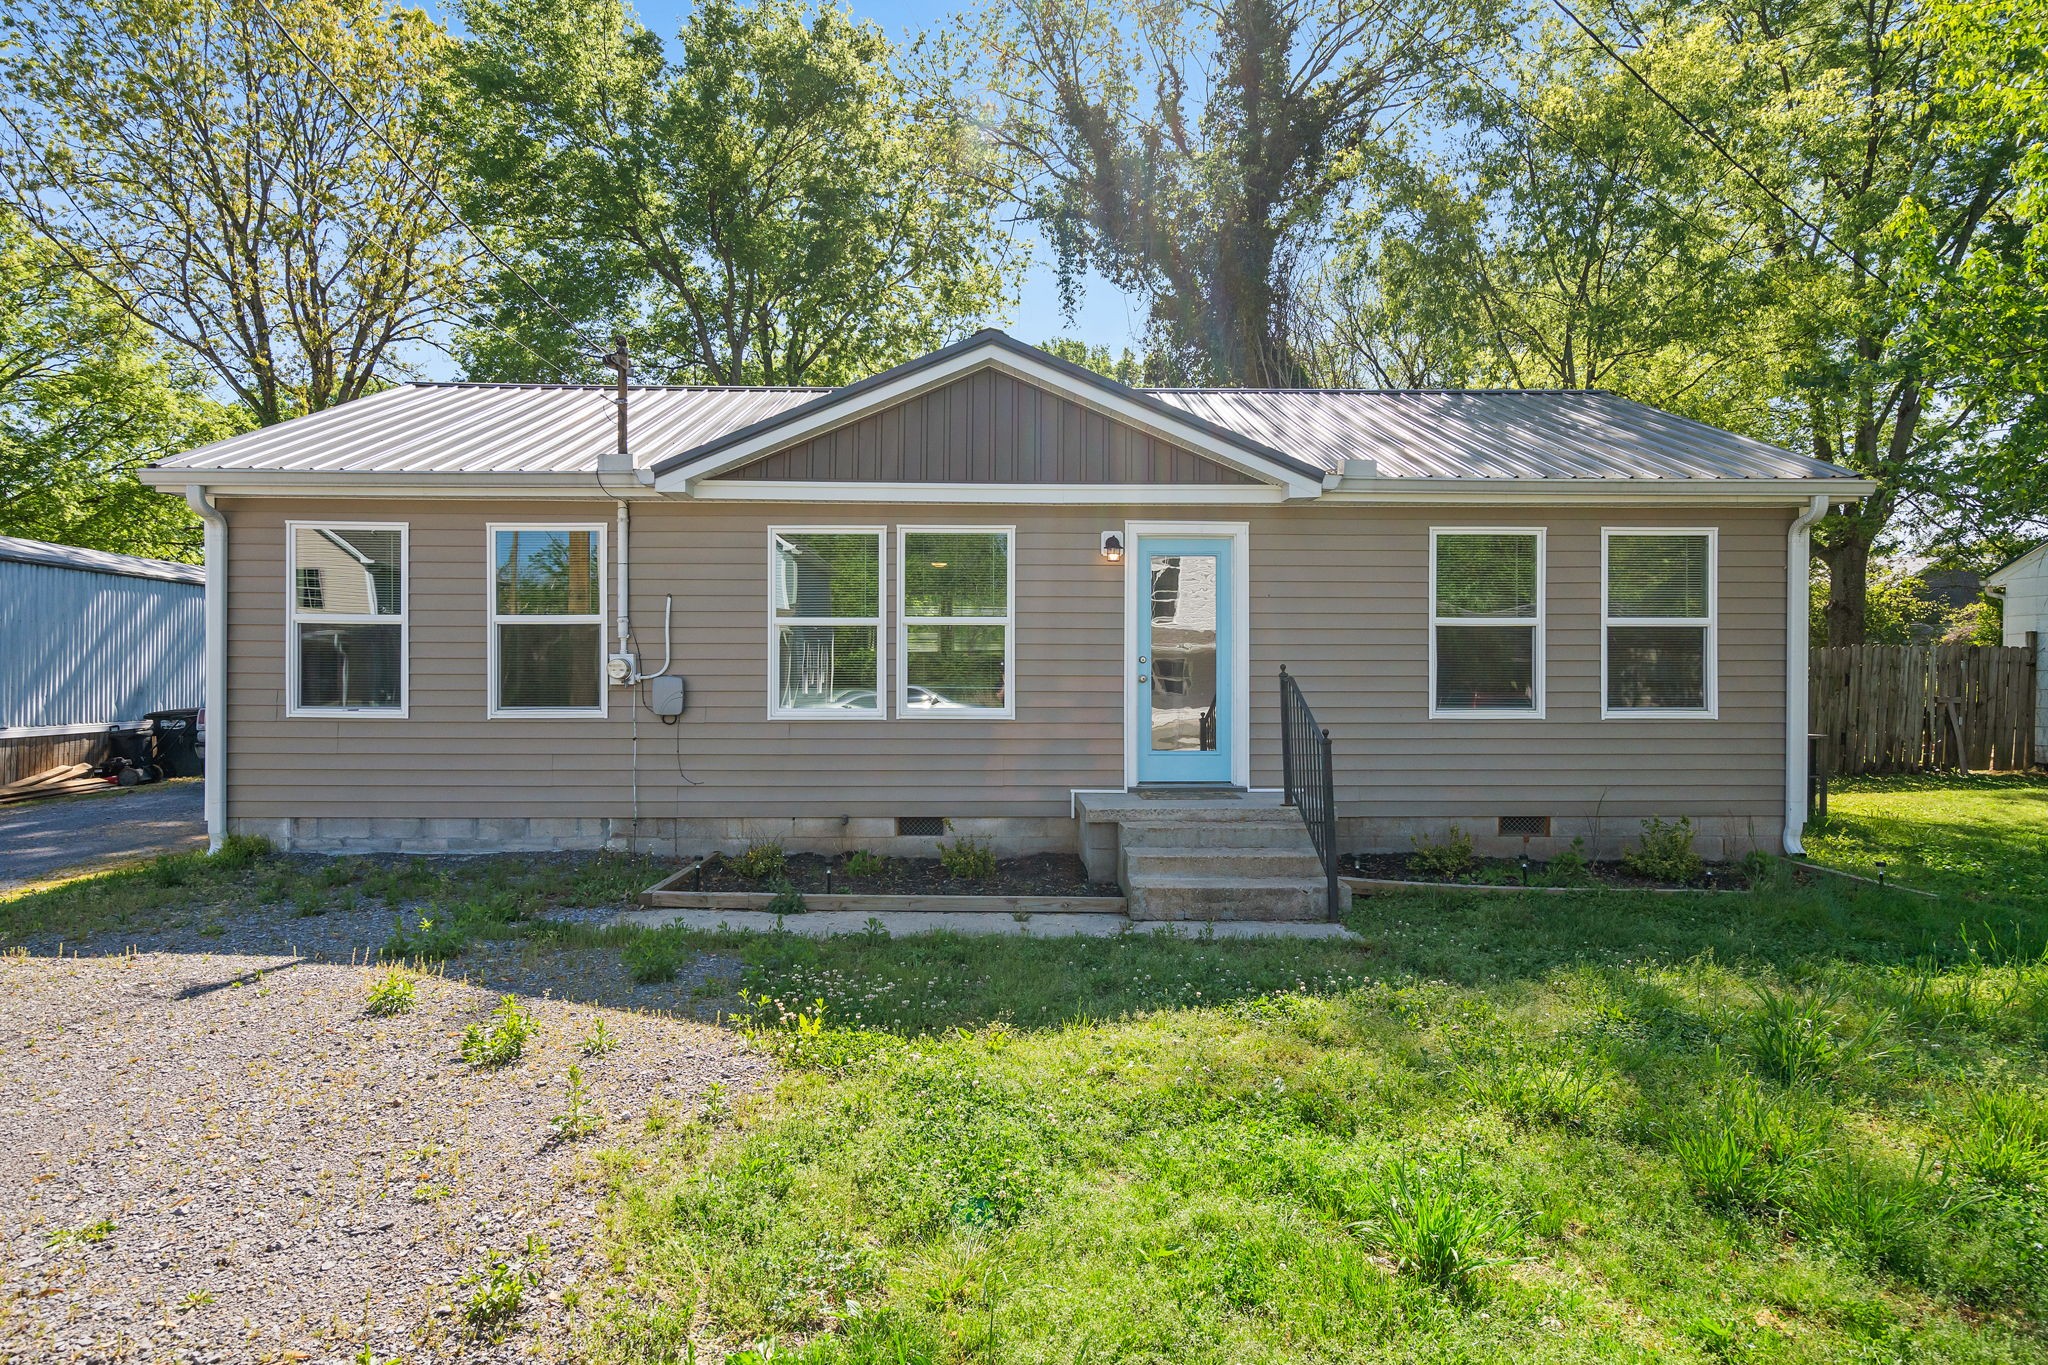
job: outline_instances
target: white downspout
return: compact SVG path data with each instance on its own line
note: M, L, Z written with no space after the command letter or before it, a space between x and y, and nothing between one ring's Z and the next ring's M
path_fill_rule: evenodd
M203 485L193 484L186 487L186 502L204 523L204 556L206 573L204 588L204 675L203 698L208 728L204 757L204 810L209 852L219 851L227 833L227 794L228 772L227 688L228 523Z
M627 502L620 498L616 504L617 649L621 656L632 653L629 608L630 594L629 571L629 511ZM630 675L622 682L633 683L639 681L637 676Z
M1786 779L1783 848L1786 854L1796 856L1804 854L1802 838L1808 777L1807 745L1811 556L1811 527L1827 514L1830 497L1817 493L1788 529L1786 702L1785 711L1785 769Z

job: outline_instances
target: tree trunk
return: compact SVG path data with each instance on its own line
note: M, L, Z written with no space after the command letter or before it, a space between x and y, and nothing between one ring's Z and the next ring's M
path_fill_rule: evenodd
M1828 566L1829 588L1824 610L1828 645L1833 646L1861 644L1865 639L1866 594L1871 542L1861 527L1852 521L1832 543L1816 546L1815 553Z

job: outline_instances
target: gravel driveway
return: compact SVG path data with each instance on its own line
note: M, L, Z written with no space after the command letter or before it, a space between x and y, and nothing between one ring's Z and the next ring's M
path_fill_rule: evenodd
M0 807L0 892L63 870L99 866L136 857L205 848L203 781L191 780L158 786Z
M3 1361L354 1361L362 1349L409 1363L573 1358L576 1300L606 1269L591 1247L601 1190L593 1150L644 1136L651 1119L684 1118L762 1082L767 1064L726 1031L673 1014L569 1003L543 987L526 997L543 1029L520 1060L493 1072L470 1068L456 1053L461 1031L489 1014L501 991L548 980L546 962L463 958L448 976L421 977L416 1008L387 1020L364 1015L369 967L255 948L289 930L330 950L389 930L389 917L330 914L310 923L214 926L207 950L180 932L112 956L0 956L0 1347ZM490 1256L503 1254L526 1283L516 1330L501 1344L465 1327L463 1311ZM582 1142L558 1143L548 1121L564 1109L564 1072L581 1064L606 1126ZM726 962L704 958L670 989L672 1007ZM579 1046L602 1015L618 1048L592 1059ZM570 971L565 984L584 999L616 997ZM483 985L454 979L466 967Z

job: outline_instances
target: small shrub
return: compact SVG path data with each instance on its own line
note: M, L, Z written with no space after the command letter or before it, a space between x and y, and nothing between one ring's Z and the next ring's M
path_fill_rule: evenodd
M208 856L209 865L223 871L241 870L260 860L274 856L274 846L267 837L234 833L223 839L220 847Z
M804 896L787 880L777 883L773 897L765 908L768 912L778 915L790 915L807 913L807 906Z
M939 862L949 877L959 880L987 883L994 881L998 875L997 859L987 840L963 836L949 843L942 840L938 846Z
M566 1077L566 1109L549 1120L559 1140L574 1141L594 1133L602 1126L603 1118L601 1112L591 1097L588 1085L579 1066L572 1064L568 1069Z
M368 989L366 1013L374 1017L390 1017L410 1011L417 1002L417 985L412 975L400 967L391 967L372 981Z
M729 860L735 872L747 880L765 882L782 874L786 870L787 859L784 849L777 843L769 841L751 843L743 852Z
M844 864L844 871L847 876L855 878L878 878L885 874L889 862L885 857L866 850L857 850L848 855Z
M1693 847L1694 833L1688 817L1682 817L1670 824L1656 818L1643 821L1637 849L1624 852L1621 860L1625 868L1637 875L1652 880L1679 885L1688 885L1699 880L1704 872L1704 862Z
M662 983L674 980L687 953L680 931L673 928L644 930L621 949L621 959L632 981L641 985Z
M615 1050L618 1041L616 1035L610 1031L606 1018L600 1014L591 1031L579 1044L580 1050L586 1057L600 1058Z
M1582 887L1592 885L1594 880L1582 837L1575 837L1569 848L1555 853L1544 865L1537 884L1554 887Z
M480 1068L492 1068L506 1065L522 1056L526 1043L540 1030L537 1017L520 1005L515 995L506 994L488 1022L472 1024L465 1032L460 1045L460 1053L465 1062Z
M472 1290L462 1308L464 1323L472 1334L499 1339L522 1311L524 1291L531 1277L509 1256L494 1252L488 1255L484 1267L460 1280L458 1286Z
M1376 1215L1352 1224L1358 1235L1385 1250L1394 1260L1398 1271L1460 1298L1477 1288L1476 1276L1484 1269L1507 1262L1496 1250L1518 1230L1514 1219L1469 1188L1461 1169L1454 1175L1398 1160L1377 1174L1367 1192L1367 1202L1380 1206Z
M2037 1097L2023 1090L1980 1091L1972 1096L1962 1124L1951 1131L1948 1144L1955 1164L1987 1183L2015 1189L2048 1186L2048 1107Z
M1454 824L1439 842L1421 835L1413 836L1413 850L1407 858L1407 867L1412 872L1431 877L1453 878L1464 875L1476 863L1471 837Z

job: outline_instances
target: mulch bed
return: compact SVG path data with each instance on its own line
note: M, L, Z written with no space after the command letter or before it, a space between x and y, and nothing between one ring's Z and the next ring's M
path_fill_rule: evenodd
M776 890L782 880L797 891L808 893L894 895L1116 896L1122 894L1118 885L1091 882L1079 857L1053 852L998 860L994 880L972 880L951 876L937 858L885 858L878 872L856 877L848 871L848 855L830 856L806 853L788 855L781 877L755 878L744 877L724 854L714 854L702 863L701 883L695 873L683 884L687 889L711 892L764 892Z
M1454 879L1412 868L1409 854L1370 854L1346 856L1343 860L1344 873L1364 878L1435 883L1445 885L1520 885L1523 879L1519 861L1507 859L1479 859L1471 871ZM1642 877L1615 861L1593 861L1586 868L1594 886L1613 889L1672 889L1683 884ZM1709 864L1710 878L1689 884L1692 889L1747 890L1751 878L1737 864ZM1527 884L1533 887L1546 886L1543 863L1530 861ZM1803 884L1809 876L1803 869L1789 868L1793 882Z

